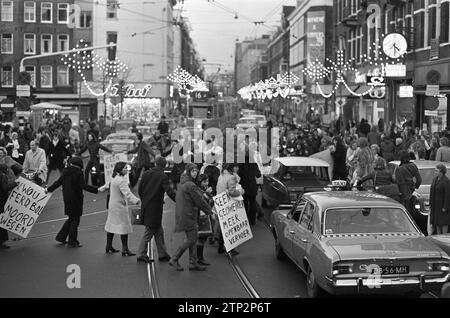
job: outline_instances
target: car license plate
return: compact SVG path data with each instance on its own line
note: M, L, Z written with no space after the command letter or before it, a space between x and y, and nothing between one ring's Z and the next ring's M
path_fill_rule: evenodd
M380 266L381 268L381 274L384 275L389 275L404 274L408 274L409 272L409 266L405 265L383 265L385 266Z

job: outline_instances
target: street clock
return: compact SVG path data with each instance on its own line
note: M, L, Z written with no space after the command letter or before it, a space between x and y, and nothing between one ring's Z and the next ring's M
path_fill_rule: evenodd
M407 49L407 42L405 38L402 34L396 33L391 33L387 35L384 37L382 45L383 45L383 50L386 55L391 58L399 58L406 53Z

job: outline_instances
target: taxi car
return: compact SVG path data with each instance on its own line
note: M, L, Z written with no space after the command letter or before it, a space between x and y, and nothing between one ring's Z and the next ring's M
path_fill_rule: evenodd
M293 156L291 157L283 157L275 158L272 162L271 173L263 175L262 194L262 206L276 206L280 204L292 204L296 201L298 196L306 192L319 191L323 191L325 186L330 182L330 164L323 160L317 158Z
M99 143L110 149L115 153L125 153L130 150L134 149L137 145L137 138L136 134L132 133L125 132L113 133L108 135L106 139ZM101 168L99 172L94 165L90 171L92 182L95 186L99 184L99 180L103 180L104 170L103 166L104 162L104 156L109 154L101 149L99 150L100 164ZM128 154L127 157L127 163L131 164L137 155L135 154Z
M450 258L443 250L423 235L406 210L403 205L387 197L371 192L349 191L304 193L290 210L275 210L271 217L271 228L275 241L275 252L278 259L290 258L307 276L307 292L310 297L316 297L326 293L337 294L365 294L410 293L418 295L425 291L437 289L450 278L449 268Z
M435 168L438 164L444 164L450 170L450 163L441 162L428 160L411 160L418 168L422 181L420 187L414 191L413 196L413 202L411 206L414 208L411 212L413 218L423 232L426 233L428 232L427 227L428 217L430 210L430 190L432 182L435 176L434 172ZM400 161L390 161L387 166L390 171L394 173L395 169L400 165Z
M257 119L253 117L244 117L240 118L236 126L236 128L241 129L254 128L258 127L259 124Z

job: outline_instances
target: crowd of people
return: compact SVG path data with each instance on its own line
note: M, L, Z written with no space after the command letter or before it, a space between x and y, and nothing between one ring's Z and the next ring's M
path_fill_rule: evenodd
M109 148L100 145L99 140L112 131L101 122L73 125L67 116L59 121L49 121L35 132L27 125L23 128L0 127L0 178L2 182L0 201L0 212L5 204L8 192L14 187L17 176L28 170L34 171L34 181L51 192L62 185L65 214L69 216L55 240L71 247L81 247L77 231L83 209L83 190L95 193L109 190L108 217L105 227L106 235L106 253L120 252L113 247L114 233L121 236L122 256L135 256L128 246L128 236L133 230L127 207L129 203L141 205L141 215L145 232L137 251L137 261L148 262L147 245L155 236L160 261L167 261L178 270L184 270L178 260L189 249L190 270L204 270L209 263L204 259L205 242L218 243L218 253L225 253L224 244L217 219L214 215L212 196L224 192L233 197L242 197L249 222L252 227L263 214L256 200L258 189L256 179L261 177L259 166L250 159L252 155L249 138L234 151L243 151L245 159L244 163L225 163L220 159L224 151L213 138L206 140L205 144L194 143L189 151L181 149L179 155L186 159L202 149L204 161L200 164L188 159L174 164L169 176L164 171L167 166L166 156L171 153L174 145L184 140L170 140L168 127L163 118L157 131L148 141L144 141L142 133L135 129L138 141L137 147L128 152L137 154L134 176L130 180L128 163L120 162L115 165L111 182L98 188L88 185L88 173L92 166L99 166L99 148L111 153ZM449 130L431 134L415 129L410 125L386 127L382 121L372 127L363 119L358 125L349 122L345 127L337 124L330 128L312 125L301 127L284 122L280 126L280 156L308 156L328 150L334 162L332 180L347 180L350 184L373 189L400 202L408 209L412 209L411 200L413 193L421 184L421 177L417 167L411 160L433 160L445 162L450 161ZM450 198L450 181L446 176L446 165L436 165L436 177L431 186L431 209L430 218L434 233L447 233L450 222L448 215L450 202L438 203L441 198ZM171 257L165 245L162 217L165 194L176 203L176 231L185 233L186 239ZM206 216L211 222L211 234L199 234L199 220ZM52 170L60 170L60 177L46 188ZM1 230L0 234L1 246L6 249L7 231ZM89 151L89 160L85 171L80 154ZM387 163L399 159L400 165L393 171L388 169ZM275 126L270 120L267 124L269 130ZM138 184L138 194L131 191ZM239 253L232 249L231 254Z

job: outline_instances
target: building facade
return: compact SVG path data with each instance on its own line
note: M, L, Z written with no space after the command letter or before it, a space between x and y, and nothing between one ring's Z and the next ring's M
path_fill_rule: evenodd
M295 103L295 118L307 118L307 114L311 112L322 115L325 124L329 123L331 117L330 100L322 96L312 80L303 74L304 69L314 62L319 62L325 65L326 57L333 57L333 24L331 19L333 12L333 4L332 0L306 0L302 1L298 1L296 8L288 17L290 35L289 40L289 70L300 78L295 88L304 90L306 97L299 103ZM317 80L322 86L324 91L331 91L331 78Z
M16 90L20 69L20 61L25 57L31 57L43 54L67 50L74 47L74 27L68 22L72 18L70 11L74 4L74 0L60 1L49 1L37 0L33 1L1 0L0 5L0 35L1 39L0 58L0 101L2 110L5 114L5 120L12 119L13 112L17 107ZM80 102L77 97L74 73L61 60L61 56L55 56L28 60L24 64L25 69L31 76L31 85L35 90L36 99L32 102L48 102L60 104L70 107L78 107ZM84 105L89 109L85 112L87 118L91 113L89 102L83 101ZM25 109L31 105L20 104L21 108Z
M147 2L119 3L119 1L107 0L94 1L93 8L93 42L94 46L107 44L113 42L117 43L116 57L128 67L127 71L120 74L112 83L117 84L121 79L129 88L138 89L144 89L147 85L151 85L151 89L140 99L128 99L121 103L109 95L99 98L99 113L104 114L106 109L107 117L120 118L131 116L135 117L140 121L156 121L162 114L166 114L171 106L170 90L170 84L166 77L174 70L173 59L173 48L174 44L173 29L174 24L173 13L173 7L177 2L174 0ZM105 76L100 70L94 70L94 79L92 85L98 92L104 88ZM95 52L104 59L108 59L108 49L102 49Z
M400 33L407 39L407 53L396 63L406 65L406 73L393 77L385 76L386 86L376 89L381 92L375 96L367 95L360 97L344 95L335 97L340 103L336 103L337 113L341 112L345 121L367 119L372 125L382 118L386 124L412 122L413 126L435 131L444 128L448 122L448 100L446 95L450 92L449 58L450 50L449 1L437 0L397 1L372 1L334 0L336 33L335 32L335 44L346 52L347 57L356 59L354 64L357 70L354 74L348 74L349 85L359 92L367 90L367 77L381 72L380 67L371 64L363 58L364 54L373 56L377 50L372 49L374 43L380 46L379 55L386 58L382 49L382 43L385 36L391 33ZM434 85L434 92L428 91L429 85Z

